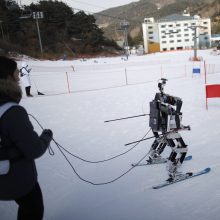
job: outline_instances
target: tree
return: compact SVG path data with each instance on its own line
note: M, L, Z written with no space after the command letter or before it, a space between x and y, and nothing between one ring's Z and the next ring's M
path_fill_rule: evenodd
M25 19L20 19L21 15L25 10L29 10L33 12L44 12L44 18L38 20L41 34L41 39L44 52L50 54L62 54L67 47L69 51L73 50L79 53L97 52L103 50L106 43L109 44L103 35L103 31L96 25L96 21L93 15L88 15L81 11L75 13L69 6L62 2L57 1L45 0L41 1L36 4L32 3L28 9L27 5L23 10L16 6L13 10L10 10L6 7L5 0L0 1L0 20L3 20L4 29L8 34L8 41L18 44L25 50L27 54L34 56L40 55L38 36L35 21L33 18Z

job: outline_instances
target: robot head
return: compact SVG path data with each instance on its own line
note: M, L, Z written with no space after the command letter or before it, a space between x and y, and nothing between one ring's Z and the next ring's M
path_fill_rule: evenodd
M26 62L22 62L21 66L26 68L28 66Z
M166 84L167 79L163 78L162 78L159 80L158 87L161 93L163 93L164 89L164 87Z

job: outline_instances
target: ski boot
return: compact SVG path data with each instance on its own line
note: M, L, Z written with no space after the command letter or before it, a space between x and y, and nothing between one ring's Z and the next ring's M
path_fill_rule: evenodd
M166 180L169 182L171 182L177 179L181 178L182 174L183 176L182 172L179 172L178 170L181 165L181 162L180 164L179 160L173 162L169 160L168 159L166 166L166 168L168 172L169 178Z
M155 150L151 150L149 157L146 161L150 164L153 164L162 163L167 161L167 159L162 158L160 154Z

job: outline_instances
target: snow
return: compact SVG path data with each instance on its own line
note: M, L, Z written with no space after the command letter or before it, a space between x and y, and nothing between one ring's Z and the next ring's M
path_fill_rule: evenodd
M113 183L99 186L95 186L82 181L75 174L55 144L50 144L56 155L44 154L41 158L36 160L41 188L43 192L45 208L44 220L73 220L177 220L215 220L219 218L220 212L219 206L220 202L220 150L218 140L220 133L220 98L208 99L208 111L205 106L204 61L194 63L188 59L193 56L193 51L172 52L160 53L142 56L132 56L126 61L120 57L67 61L27 61L32 70L32 77L34 98L23 97L21 105L25 107L30 114L34 115L44 128L53 129L55 141L74 154L87 160L96 161L107 159L124 152L135 145L125 146L126 143L139 140L149 131L148 116L114 122L104 123L104 121L123 117L149 113L149 104L158 90L157 85L157 80L162 77L169 79L164 92L183 98L183 125L191 125L191 131L182 131L181 135L188 146L188 154L193 156L193 160L184 162L181 168L183 172L191 171L211 167L211 173L177 183L159 190L152 189L152 185L159 184L168 177L164 164L145 167L138 167L133 169L127 174ZM149 139L140 143L129 153L108 162L96 164L86 163L66 154L73 166L82 178L97 183L107 182L116 178L131 168L131 163L139 161L150 149L153 139ZM210 50L199 50L198 53L206 63L207 77L207 83L220 84L220 71L219 56L213 56ZM6 202L0 201L0 220L7 220L16 219L17 205L12 201ZM195 66L201 68L201 75L192 74L192 70ZM36 131L40 133L42 128L30 117ZM168 156L171 150L168 146L162 156ZM37 90L46 94L46 96L37 96ZM152 131L146 136L151 137Z

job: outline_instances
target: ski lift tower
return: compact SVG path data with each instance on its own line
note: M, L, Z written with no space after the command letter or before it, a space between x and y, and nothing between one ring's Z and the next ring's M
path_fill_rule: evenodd
M41 53L43 56L43 49L42 44L40 31L39 26L38 19L43 19L44 17L44 16L43 12L33 12L33 20L34 18L36 20L36 24L37 28L39 41Z
M200 25L197 25L193 26L189 26L188 28L192 29L194 32L194 38L193 36L194 44L194 54L193 61L199 61L199 58L197 56L197 51L198 47L197 42L198 44L197 39L198 39L197 32L198 34L197 29L199 28L203 28L205 27Z
M125 54L128 60L128 53L129 55L128 50L128 30L130 23L124 19L121 23L120 21L120 27L124 34L124 46Z

